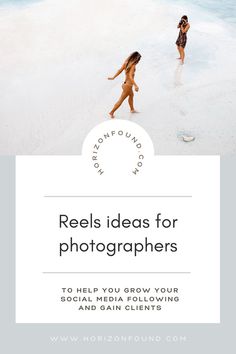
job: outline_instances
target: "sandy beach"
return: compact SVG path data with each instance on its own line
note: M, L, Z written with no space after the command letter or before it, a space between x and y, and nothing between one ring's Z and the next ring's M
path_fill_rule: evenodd
M108 113L121 93L122 75L114 81L108 81L107 77L114 74L124 60L132 51L137 50L142 54L142 60L137 67L136 79L141 91L135 95L136 109L141 113L133 115L129 113L128 103L124 104L116 115L116 119L128 119L140 124L149 134L153 141L157 154L171 155L178 154L234 154L236 150L236 77L235 63L236 52L235 23L236 15L230 10L231 22L212 10L198 6L192 1L126 0L45 0L41 1L24 1L20 7L11 2L0 5L0 78L0 154L80 154L83 140L90 130L96 125L109 118ZM186 52L186 62L183 67L178 63L175 43L178 33L176 26L182 14L188 14L191 25ZM197 138L192 143L184 143L179 137L183 134L188 134Z

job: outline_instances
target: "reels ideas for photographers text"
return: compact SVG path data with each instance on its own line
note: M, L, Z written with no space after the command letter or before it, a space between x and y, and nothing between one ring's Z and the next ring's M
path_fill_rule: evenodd
M125 176L113 174L112 178L105 173L100 177L81 156L18 156L16 160L16 323L23 323L220 323L220 308L219 293L220 285L219 272L220 258L219 197L220 191L219 156L154 156L138 176L130 174Z

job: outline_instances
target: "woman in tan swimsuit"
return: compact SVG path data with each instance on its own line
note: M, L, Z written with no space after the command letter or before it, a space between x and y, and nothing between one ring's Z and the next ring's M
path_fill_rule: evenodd
M114 106L110 113L109 114L111 118L114 118L114 114L116 110L120 107L126 98L129 97L128 101L130 108L131 113L136 113L138 112L134 109L133 100L134 93L133 92L133 85L137 93L139 90L139 88L134 79L136 67L141 58L141 55L137 52L133 52L127 59L122 66L113 77L109 77L108 80L113 80L118 76L124 71L125 71L125 81L122 86L123 91L120 98Z

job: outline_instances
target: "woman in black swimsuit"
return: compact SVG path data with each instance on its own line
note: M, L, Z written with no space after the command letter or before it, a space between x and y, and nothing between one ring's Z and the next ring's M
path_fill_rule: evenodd
M187 41L187 33L190 27L190 25L188 22L188 18L185 14L181 19L177 27L178 28L180 29L178 38L177 39L176 43L180 56L178 59L180 59L182 64L184 64L185 53L184 49L186 45Z
M136 113L138 112L134 109L133 100L134 95L133 90L133 85L134 87L136 92L138 92L139 88L134 79L136 69L136 65L137 65L141 58L141 56L138 52L134 52L128 57L122 66L118 71L113 77L109 77L108 80L113 80L124 71L125 71L125 80L122 86L123 91L120 98L114 106L110 113L109 114L111 118L114 118L114 114L115 112L121 105L128 96L128 100L130 108L131 113Z

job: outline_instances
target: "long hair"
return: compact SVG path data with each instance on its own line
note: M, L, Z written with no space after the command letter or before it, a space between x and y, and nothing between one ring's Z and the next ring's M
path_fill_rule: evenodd
M134 52L127 58L126 63L126 71L129 71L132 65L135 65L140 61L141 57L140 53L136 51L137 52Z

